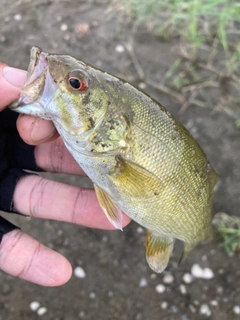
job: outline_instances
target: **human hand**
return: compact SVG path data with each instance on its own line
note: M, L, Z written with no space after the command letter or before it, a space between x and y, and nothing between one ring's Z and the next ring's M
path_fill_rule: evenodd
M19 143L14 142L14 147L10 147L12 155L9 160L5 154L0 154L0 164L5 163L5 171L0 173L0 188L2 195L8 194L8 202L3 206L0 198L0 205L2 210L19 212L29 216L71 222L94 228L107 229L114 229L103 213L97 201L94 191L51 181L36 175L19 175L8 191L3 178L9 181L13 181L11 174L13 165L23 169L31 169L35 166L49 172L57 172L80 175L84 173L67 150L51 122L34 117L22 115L17 118L17 129L21 137L27 144L19 139ZM0 269L10 274L44 286L55 286L63 284L68 281L72 273L71 265L62 255L46 247L19 229L15 229L4 234L0 246ZM25 71L14 69L0 63L0 111L19 97L20 93L19 89L23 84L26 75ZM0 148L3 135L7 136L10 129L7 122L11 121L11 133L17 134L13 120L16 116L10 110L6 116L5 111L0 113ZM17 157L23 150L31 159ZM124 227L131 220L124 214L123 219ZM0 223L0 229L4 223L1 218ZM35 148L29 145L36 145ZM22 149L17 151L14 149Z

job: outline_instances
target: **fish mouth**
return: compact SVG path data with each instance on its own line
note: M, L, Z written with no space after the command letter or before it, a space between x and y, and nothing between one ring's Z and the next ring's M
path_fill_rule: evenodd
M48 64L47 59L47 54L43 52L40 48L36 47L32 47L30 55L30 61L29 65L26 79L23 87L21 90L21 95L17 103L17 107L18 107L32 103L40 99L45 85L45 81Z
M48 65L47 58L48 54L43 52L39 47L35 46L31 48L30 57L30 61L27 74L27 77L23 88L34 83L37 79L41 78L44 75Z
M49 87L50 79L48 68L48 53L43 52L39 47L34 46L31 50L30 55L30 61L25 82L23 87L21 90L21 94L19 99L10 105L10 109L20 113L36 116L39 116L45 119L51 119L50 115L47 115L45 111L45 107L49 100L50 96L50 91L45 88Z

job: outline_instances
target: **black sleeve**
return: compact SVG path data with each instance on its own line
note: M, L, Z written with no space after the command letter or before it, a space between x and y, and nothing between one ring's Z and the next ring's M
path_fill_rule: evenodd
M5 111L0 112L0 210L8 212L15 212L13 207L13 203L12 201L15 188L17 183L21 177L32 173L30 173L24 170L39 171L35 160L34 153L34 147L27 144L21 139L17 131L16 126L16 121L18 114L8 109L3 110Z
M15 229L19 229L18 227L6 220L2 217L0 215L0 244L1 242L4 234L5 234Z

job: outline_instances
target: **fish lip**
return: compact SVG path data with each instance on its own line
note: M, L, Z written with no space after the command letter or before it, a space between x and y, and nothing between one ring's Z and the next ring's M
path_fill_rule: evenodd
M30 57L30 61L27 74L27 77L23 88L31 84L39 77L44 73L46 68L47 68L48 64L47 58L48 54L42 51L42 49L38 47L35 46L31 48Z
M20 98L11 105L10 108L16 111L20 112L22 111L21 107L31 104L39 100L45 85L45 78L47 73L48 67L48 60L47 58L48 54L44 52L38 47L35 46L31 48L30 57L30 61L25 82L21 90Z

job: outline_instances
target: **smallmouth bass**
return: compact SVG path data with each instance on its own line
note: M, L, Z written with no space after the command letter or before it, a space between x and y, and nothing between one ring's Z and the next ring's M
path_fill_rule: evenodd
M215 185L217 176L200 147L190 134L166 109L148 96L122 80L74 58L70 56L45 53L38 47L32 47L31 58L26 81L22 89L20 99L10 107L20 113L37 116L53 122L69 151L93 182L99 203L110 222L117 228L122 229L122 212L147 229L146 248L146 257L150 267L157 272L161 272L166 268L173 248L174 240L178 239L184 242L184 257L201 241L210 240L212 236L211 213Z

